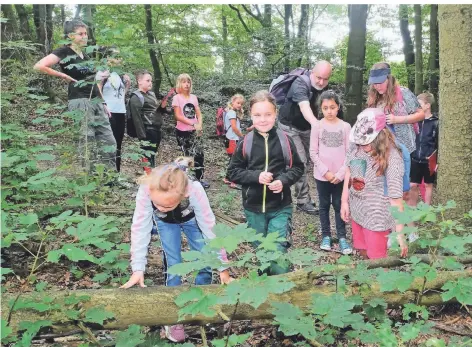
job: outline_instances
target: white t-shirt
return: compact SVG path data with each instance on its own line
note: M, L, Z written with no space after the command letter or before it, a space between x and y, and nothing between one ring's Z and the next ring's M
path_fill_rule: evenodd
M230 110L225 113L224 122L224 124L226 132L226 138L230 140L236 140L236 141L240 139L234 132L231 126L231 119L236 119L237 127L240 131L241 129L239 117L238 119L236 113L234 110Z
M103 87L103 97L105 101L110 112L115 113L126 113L125 96L125 86L122 81L120 77L116 72L112 72Z

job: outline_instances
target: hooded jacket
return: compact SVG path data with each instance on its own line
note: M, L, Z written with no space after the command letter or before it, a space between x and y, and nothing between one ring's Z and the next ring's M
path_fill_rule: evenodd
M428 158L438 147L438 130L439 120L437 114L433 114L430 118L425 118L419 125L419 132L416 137L416 150L412 154L412 158L415 162L424 163L428 163Z

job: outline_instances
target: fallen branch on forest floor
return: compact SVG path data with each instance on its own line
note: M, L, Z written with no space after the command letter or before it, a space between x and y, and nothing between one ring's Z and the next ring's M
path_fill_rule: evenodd
M82 304L83 311L93 307L104 306L107 311L113 312L115 318L104 323L103 328L108 329L124 329L133 323L144 326L171 325L178 322L178 308L174 301L182 293L188 290L189 286L169 287L157 286L148 288L118 289L80 290L68 291L47 291L40 293L26 293L21 296L22 300L37 299L47 296L54 298L54 302L64 307L64 299L71 295L79 296L86 295L90 296L90 300ZM313 285L310 274L302 270L279 276L295 283L295 287L283 294L271 294L266 301L256 309L246 304L240 304L233 319L244 320L269 319L273 317L270 302L289 302L308 312L312 301L313 294L331 295L336 293L336 286L331 284ZM374 283L368 288L363 285L362 290L357 286L349 286L345 295L360 295L366 300L381 298L390 306L397 306L415 301L423 285L423 278L415 279L406 292L381 292L378 284ZM437 292L446 282L460 278L472 276L472 270L454 271L438 272L438 277L434 280L427 282L420 304L425 306L444 304L441 295ZM54 322L53 332L58 333L77 329L75 324L64 312L58 311L48 312L48 318ZM40 313L28 310L20 310L12 312L10 326L16 332L21 321L36 321L45 318ZM195 317L186 316L180 323L189 324L224 323L223 319L218 315L207 317L199 315ZM7 304L16 296L7 294L3 296L2 305L2 316L7 317L10 310ZM200 286L205 293L218 295L224 289L219 285ZM233 305L220 305L215 310L221 310L227 317L233 317L234 309Z

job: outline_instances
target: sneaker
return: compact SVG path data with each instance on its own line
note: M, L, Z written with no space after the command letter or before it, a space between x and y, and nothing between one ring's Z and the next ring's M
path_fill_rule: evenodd
M410 234L409 233L408 238L409 242L412 243L416 241L416 240L420 238L419 237L418 233L415 232Z
M177 325L168 326L164 326L165 333L165 337L171 341L174 342L181 342L185 341L185 334L184 327L181 323Z
M200 180L200 182L204 189L208 189L210 186L211 185L207 182L203 180Z
M313 215L315 215L319 213L319 209L314 206L310 203L304 203L302 204L297 204L297 210Z
M241 185L237 184L233 182L231 182L229 186L230 186L230 188L239 190L243 190L242 189Z
M329 236L324 236L320 245L320 249L330 251L331 249L331 238Z
M344 255L348 255L352 253L352 249L350 244L349 244L345 238L340 238L339 241L339 246L340 250Z

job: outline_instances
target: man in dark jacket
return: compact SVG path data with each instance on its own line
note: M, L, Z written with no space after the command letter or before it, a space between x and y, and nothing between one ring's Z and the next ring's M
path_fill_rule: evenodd
M314 67L309 75L311 84L309 87L301 76L295 80L288 91L287 100L284 105L280 108L278 127L282 130L294 141L299 157L305 165L305 170L302 177L295 185L295 193L297 200L297 210L312 214L319 212L309 194L309 187L307 173L310 157L309 151L310 141L311 127L317 125L319 112L317 105L317 97L326 89L332 70L331 64L326 61L320 61Z
M424 202L431 205L433 186L436 176L436 172L430 172L429 160L435 151L437 152L433 155L437 155L438 143L438 125L439 121L437 115L431 113L431 106L435 103L434 96L430 93L423 93L417 97L419 102L425 113L425 119L419 123L419 132L416 137L416 150L411 153L411 167L410 180L412 194L410 196L409 205L416 206L418 198L418 187L424 179L425 187L425 191Z

